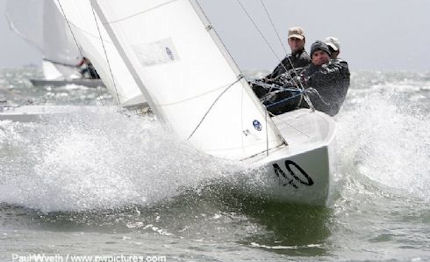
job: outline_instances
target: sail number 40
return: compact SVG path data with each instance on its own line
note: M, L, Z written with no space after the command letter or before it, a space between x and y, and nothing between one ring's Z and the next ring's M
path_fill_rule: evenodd
M290 160L286 160L284 164L285 164L286 173L277 163L273 164L274 171L279 180L279 184L283 186L291 186L296 189L298 189L298 185L299 183L306 186L311 186L315 183L314 182L310 176L296 163Z

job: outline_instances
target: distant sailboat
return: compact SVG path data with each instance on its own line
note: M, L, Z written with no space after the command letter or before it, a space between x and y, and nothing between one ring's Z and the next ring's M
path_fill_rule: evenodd
M79 14L77 18L78 22L73 24L68 24L60 8L55 5L56 0L8 0L6 13L11 28L25 40L41 51L44 56L43 64L44 80L34 80L36 84L62 85L68 83L73 83L88 86L98 86L102 83L108 88L116 101L123 106L133 106L146 104L146 100L116 50L110 43L109 37L105 32L103 44L99 36L99 31L104 33L103 25L95 25L93 11L88 1L76 1L81 3ZM90 80L81 78L76 66L81 60L83 56L88 57L95 67L102 80ZM78 42L86 48L79 47ZM110 63L113 70L111 71L108 63Z
M322 205L327 203L331 181L332 150L335 127L334 121L328 116L322 113L304 109L293 111L271 118L251 89L196 1L192 0L91 0L91 6L106 31L101 34L101 38L108 42L110 50L116 50L155 114L162 121L182 139L187 141L203 152L224 159L239 160L261 170L269 182L261 185L263 191L273 198L283 201ZM56 3L76 29L80 26L82 8L88 1L58 0ZM78 41L83 49L87 48L87 43L78 36ZM121 84L124 79L116 78L117 83ZM104 64L105 71L109 71L109 65ZM117 69L110 67L113 75Z
M63 1L51 0L44 0L54 2L57 6L59 11L63 16L68 24L68 29L79 47L83 56L87 57L91 61L107 88L113 96L118 104L125 107L134 107L142 105L146 105L146 99L141 90L138 86L122 58L113 44L103 25L96 14L93 11L92 7L88 1L77 1L72 5L63 7Z
M44 79L31 79L30 81L37 86L41 85L60 86L68 84L78 84L93 87L104 85L100 80L84 79L81 76L77 64L81 61L82 57L67 28L64 18L53 3L47 0L34 0L30 1L26 0L8 0L6 8L6 15L10 28L15 32L23 39L39 50L43 55L42 66Z

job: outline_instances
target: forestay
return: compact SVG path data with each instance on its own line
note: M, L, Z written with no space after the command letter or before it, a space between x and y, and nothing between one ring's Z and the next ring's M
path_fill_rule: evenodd
M141 92L110 39L98 18L94 14L89 1L63 0L49 0L54 2L57 6L58 10L64 15L68 24L72 30L74 37L81 48L82 54L91 60L104 83L112 95L116 97L119 103L124 106L141 104L145 102L145 99Z
M168 124L183 139L187 139L196 147L205 152L219 157L233 159L245 159L283 144L283 140L278 135L276 128L246 82L241 76L240 72L208 23L196 2L187 0L92 0L92 5L105 25L108 32L134 76L156 114Z

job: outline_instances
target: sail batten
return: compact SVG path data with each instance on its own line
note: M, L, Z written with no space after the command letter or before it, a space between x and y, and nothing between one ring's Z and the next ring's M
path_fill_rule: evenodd
M226 50L202 18L203 14L196 3L186 0L165 1L157 0L129 0L125 3L119 0L92 0L91 3L104 24L108 32L143 92L148 95L149 104L155 111L182 139L186 139L197 148L209 154L228 159L244 159L281 145L284 141L278 137L276 128L265 115L264 110Z

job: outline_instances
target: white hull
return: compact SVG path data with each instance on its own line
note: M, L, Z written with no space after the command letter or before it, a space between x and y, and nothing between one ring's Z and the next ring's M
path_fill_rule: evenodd
M284 137L288 137L288 146L283 146L266 154L253 157L244 161L257 171L264 181L258 191L272 199L281 202L306 204L323 206L327 204L329 196L333 172L334 153L333 155L335 123L331 117L319 112L312 112L306 109L301 109L278 116L273 118ZM0 108L0 121L5 120L24 122L43 120L46 116L70 114L83 109L88 110L97 110L96 106L23 106L18 108L8 107Z
M79 68L77 66L67 65L69 66L58 64L60 63L54 63L43 59L42 63L42 67L44 76L46 80L70 79L80 78Z
M101 79L82 79L78 78L80 79L65 79L57 80L37 79L30 79L30 83L31 82L33 86L47 86L56 87L70 85L77 85L94 88L99 87L103 87L105 86Z
M282 135L288 138L288 146L284 146L264 156L257 156L248 160L257 168L263 166L265 181L263 192L271 198L282 202L307 204L324 206L328 202L332 178L334 157L333 153L335 129L335 122L331 117L319 112L312 112L306 109L301 109L274 117L273 120L279 128Z
M24 122L35 122L43 120L45 117L57 115L64 115L78 112L82 110L89 111L93 110L95 111L100 107L94 106L57 106L53 105L49 106L40 105L27 105L29 106L12 107L6 106L0 107L0 121L7 120L11 121Z

